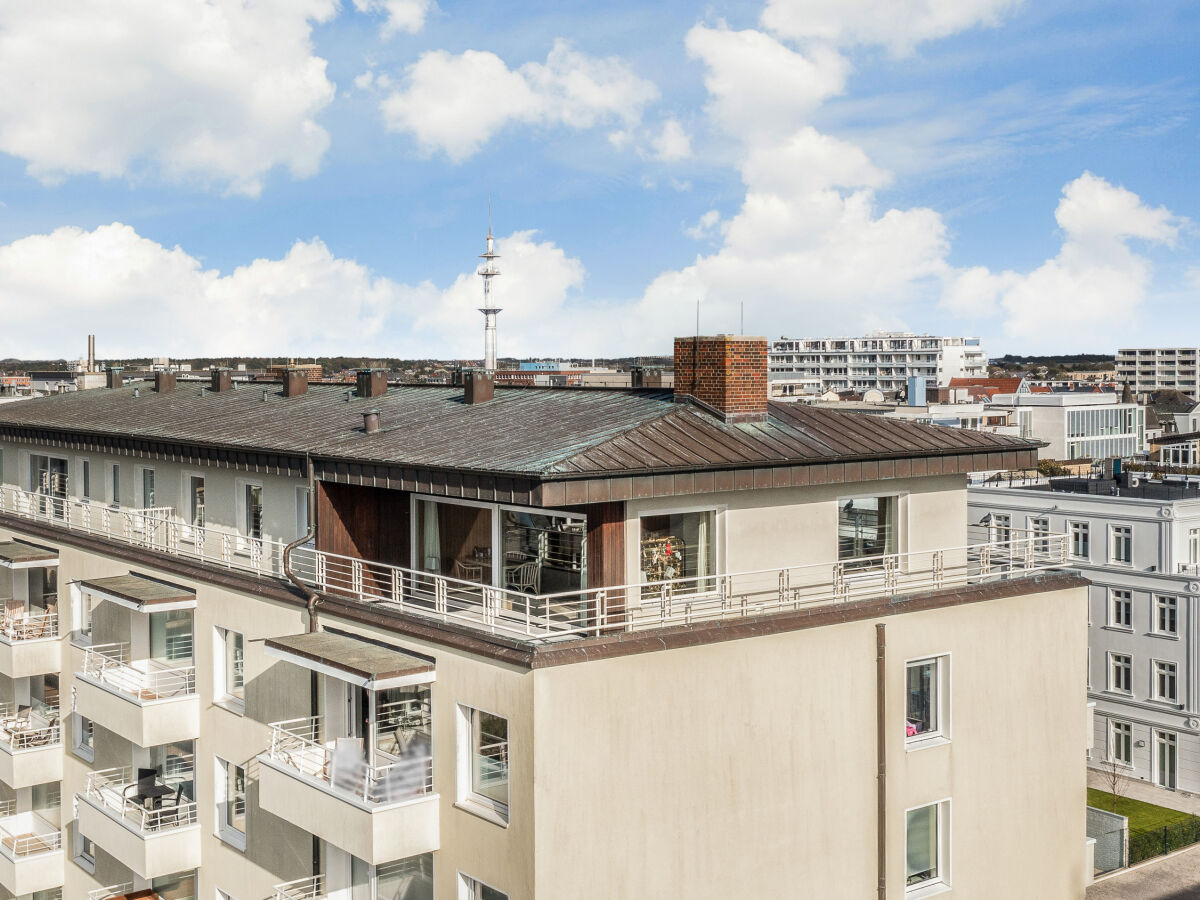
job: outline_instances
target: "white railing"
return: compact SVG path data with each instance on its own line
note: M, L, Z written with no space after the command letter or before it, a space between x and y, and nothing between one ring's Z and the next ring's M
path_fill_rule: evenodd
M186 524L177 518L173 507L123 508L65 498L55 498L7 486L0 486L0 512L148 549L250 573L279 577L284 576L283 557L284 543L265 539L247 537L232 531Z
M158 785L171 789L172 793L159 799L159 805L149 807L136 795L139 784L133 777L133 770L129 767L117 767L88 773L85 796L90 800L116 817L121 818L141 834L153 834L194 824L197 820L197 806L195 802L184 799L177 803L178 785Z
M112 885L92 890L87 894L88 900L111 900L114 898L120 897L133 891L134 887L132 882L127 882L122 884Z
M303 775L323 782L366 803L394 803L431 793L433 789L432 757L425 755L403 756L396 758L377 752L373 764L368 764L360 743L354 739L324 742L320 740L322 729L321 717L307 717L270 724L272 734L268 757Z
M1177 566L1177 574L1187 575L1192 577L1196 577L1200 576L1200 564L1194 563L1179 563Z
M11 858L17 859L42 853L52 852L61 849L61 832L33 812L24 812L0 818L0 851Z
M305 546L292 551L292 566L301 579L317 589L371 603L386 603L404 612L537 642L620 631L640 631L707 621L741 618L788 610L953 587L992 580L1022 577L1066 564L1067 536L1011 530L991 535L978 526L971 526L980 539L965 546L882 555L803 565L546 594L531 594L427 572L332 554Z
M16 710L9 704L0 705L0 744L12 751L26 750L45 747L52 747L61 743L61 726L58 708L35 700L30 706L18 706Z
M196 690L196 670L194 665L179 666L152 659L130 662L130 645L124 642L90 646L85 650L82 674L138 701L146 701L180 697L194 694Z
M46 609L31 608L27 610L19 608L15 609L3 605L0 609L0 641L12 643L42 639L50 639L59 637L59 616L56 608ZM47 595L45 600L57 604L56 595Z
M320 900L325 896L324 875L315 875L309 877L295 880L275 885L274 890L273 900Z

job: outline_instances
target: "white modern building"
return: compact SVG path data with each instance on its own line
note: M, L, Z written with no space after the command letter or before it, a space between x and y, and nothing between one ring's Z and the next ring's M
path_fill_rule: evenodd
M1200 616L1200 488L1149 483L1140 477L1121 480L1055 479L1051 484L1032 487L972 487L969 491L970 522L990 526L993 539L1030 532L1067 533L1070 563L1090 581L1087 677L1089 699L1095 702L1094 736L1088 764L1100 768L1113 759L1129 776L1172 790L1200 792Z
M1136 393L1141 394L1162 388L1172 388L1193 397L1197 397L1197 373L1200 360L1200 348L1138 348L1118 350L1116 360L1117 380L1130 385Z
M1147 448L1145 429L1145 409L1136 403L1124 402L1114 393L1030 393L995 396L990 408L1016 407L1022 412L1029 410L1028 419L1022 421L1021 436L1044 442L1046 446L1040 452L1041 457L1055 460L1122 458L1145 452Z
M818 395L828 390L862 390L901 391L906 389L908 377L922 377L940 386L946 386L953 377L982 377L987 375L988 358L981 347L979 338L970 337L946 337L882 331L861 337L811 338L796 339L784 337L772 342L769 353L769 379L772 399L785 399L808 395Z

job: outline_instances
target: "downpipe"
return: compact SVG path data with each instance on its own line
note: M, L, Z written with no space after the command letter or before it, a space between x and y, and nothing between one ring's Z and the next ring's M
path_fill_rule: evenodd
M312 633L318 631L317 607L321 601L319 596L295 574L291 562L292 552L300 546L314 540L316 531L315 477L310 457L306 454L305 461L308 489L308 528L305 534L288 544L283 550L283 567L285 576L307 596L308 632Z
M886 648L885 627L884 623L876 623L876 686L877 708L877 850L878 900L886 900L886 846L887 840L886 817L887 810L886 799L886 753L887 749L886 684Z

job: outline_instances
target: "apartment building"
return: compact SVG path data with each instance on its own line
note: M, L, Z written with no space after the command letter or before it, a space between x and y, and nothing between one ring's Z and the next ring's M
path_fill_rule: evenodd
M1056 460L1124 458L1147 452L1145 408L1134 402L1124 402L1114 393L1028 393L994 396L989 407L996 409L1010 408L1028 416L1021 421L1022 435L1043 443L1042 457Z
M1042 534L991 541L968 528L966 471L1031 465L1036 451L1019 439L767 403L765 339L718 336L676 342L677 391L496 390L489 372L468 372L464 386L393 386L368 371L348 390L288 372L282 385L235 386L222 371L205 387L158 381L30 400L0 409L0 688L9 707L0 721L0 886L16 897L441 900L780 897L1083 897L1085 863L1085 582L1061 571L1066 538Z
M974 487L970 489L970 521L990 528L993 538L1003 537L1012 529L1068 534L1070 564L1089 580L1088 695L1095 703L1095 735L1088 759L1093 766L1104 766L1112 759L1131 776L1170 790L1200 792L1200 669L1194 661L1200 635L1200 494L1196 487L1151 483L1135 473L1122 479L1053 479L1050 484L1034 487Z
M827 391L855 390L905 391L909 377L920 377L939 386L946 386L954 377L982 377L987 375L988 359L976 337L945 337L881 331L862 337L807 339L782 338L771 343L769 354L770 387L772 399L785 400L802 396L819 395Z
M1141 348L1117 350L1116 367L1117 380L1124 384L1128 384L1136 394L1140 395L1164 388L1177 390L1195 399L1200 399L1197 393L1197 373L1200 360L1200 348Z

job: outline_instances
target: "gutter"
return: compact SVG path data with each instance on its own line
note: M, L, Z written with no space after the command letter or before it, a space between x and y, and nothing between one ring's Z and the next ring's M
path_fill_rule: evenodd
M877 737L876 746L877 768L877 850L878 900L886 900L886 839L887 835L886 820L887 807L886 802L886 774L887 728L885 691L886 687L886 640L884 623L877 623L875 627L876 633L876 669Z
M316 606L321 602L319 595L307 586L295 573L291 564L291 555L296 548L314 539L316 531L315 475L309 455L305 454L305 466L308 488L308 528L306 533L287 545L283 552L283 568L285 576L307 596L308 629L310 633L318 631Z

